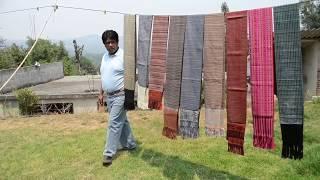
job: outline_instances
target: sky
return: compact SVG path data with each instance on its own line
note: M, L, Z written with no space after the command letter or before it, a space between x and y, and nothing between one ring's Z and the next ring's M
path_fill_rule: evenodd
M0 0L0 13L7 11L28 8L33 8L41 6L58 4L58 5L78 7L121 12L131 14L164 15L178 15L207 14L216 13L220 12L222 2L226 1L229 7L230 11L235 11L253 9L265 7L269 7L298 2L298 0ZM123 33L123 14L117 14L76 10L70 9L58 8L49 21L41 38L59 40L78 37L95 34L100 35L105 29L112 29L117 31L121 36ZM24 39L28 36L35 37L39 34L43 27L45 22L53 8L44 9L4 14L0 14L0 37L11 40Z

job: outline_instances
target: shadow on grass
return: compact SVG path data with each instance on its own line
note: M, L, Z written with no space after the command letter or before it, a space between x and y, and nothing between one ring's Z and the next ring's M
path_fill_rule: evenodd
M164 176L170 179L193 179L196 177L200 179L247 179L242 177L231 174L225 171L220 171L212 169L206 166L194 163L189 161L183 160L176 156L167 155L160 152L157 152L153 150L140 147L134 151L130 151L130 155L140 158L151 165L155 167L162 168Z

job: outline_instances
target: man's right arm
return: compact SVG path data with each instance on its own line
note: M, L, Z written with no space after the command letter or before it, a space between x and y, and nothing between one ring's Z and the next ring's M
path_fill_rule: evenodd
M103 103L104 99L103 101L104 96L104 92L102 87L102 83L101 85L100 92L98 97L99 99L100 104L104 104Z

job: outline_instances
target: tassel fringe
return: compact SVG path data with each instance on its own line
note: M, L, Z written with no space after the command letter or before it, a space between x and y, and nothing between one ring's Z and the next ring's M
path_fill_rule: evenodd
M152 109L161 110L162 109L162 105L161 101L154 100L150 100L149 98L148 107L148 108Z
M162 135L167 137L171 139L176 139L177 133L177 131L169 128L168 127L164 127L162 133Z
M241 145L233 144L228 143L228 151L234 153L241 155L245 155L244 154L243 144L241 147Z
M245 130L245 124L229 123L227 123L227 133L228 147L228 151L231 152L242 155L244 155L244 147L243 149Z
M267 117L255 116L254 114L253 128L254 126L253 139L253 145L256 147L266 149L274 149L275 147L274 138L274 120L273 116Z
M148 108L152 109L161 110L162 108L162 100L163 92L151 90L149 90L149 95Z
M298 159L302 159L303 157L303 124L281 124L282 142L283 140L282 151L282 158Z
M253 145L256 147L266 149L274 149L275 147L274 139L273 137L259 136L255 136L254 134L253 141Z
M124 107L126 110L133 110L135 109L134 94L134 90L130 90L126 89L124 90L125 94L125 98Z
M223 128L210 128L206 127L205 130L206 135L212 137L221 137L225 136L225 129Z
M186 139L184 138L198 138L199 136L199 126L198 122L190 121L186 121L180 120L180 133L179 133L182 137L182 138Z

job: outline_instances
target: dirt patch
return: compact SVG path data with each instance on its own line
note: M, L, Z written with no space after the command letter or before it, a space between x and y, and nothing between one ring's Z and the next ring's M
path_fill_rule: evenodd
M0 120L0 130L5 130L25 128L36 128L56 130L61 131L59 130L67 131L82 130L86 129L90 130L95 129L106 127L107 119L107 113L84 113L75 115L74 114L62 115L46 115L34 117L19 117L9 118L5 120Z
M7 118L4 120L0 120L0 130L20 129L27 128L35 128L52 130L57 131L62 131L65 133L69 131L86 130L92 130L102 128L106 128L108 119L108 113L83 113L79 114L75 114L53 115L45 115L33 117L17 117ZM130 111L127 113L129 120L137 126L142 126L151 119L158 118L162 123L162 111L153 111L149 110L147 111Z

